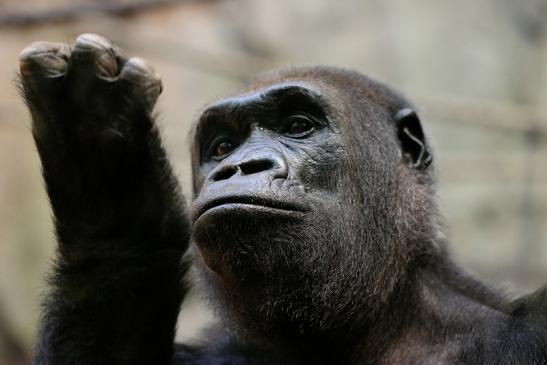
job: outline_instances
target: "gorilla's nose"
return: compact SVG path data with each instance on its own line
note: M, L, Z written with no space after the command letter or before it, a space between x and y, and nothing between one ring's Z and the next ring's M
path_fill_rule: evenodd
M242 179L246 180L265 179L272 180L276 178L287 178L288 174L288 166L286 161L282 156L275 152L266 150L267 151L256 151L243 155L229 157L220 163L210 175L210 180L215 181L219 181L231 179Z

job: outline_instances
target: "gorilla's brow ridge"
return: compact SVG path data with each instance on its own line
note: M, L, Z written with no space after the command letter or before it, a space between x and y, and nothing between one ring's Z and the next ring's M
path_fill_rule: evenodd
M298 83L290 83L288 84L280 84L273 87L263 89L259 89L253 92L239 96L226 99L218 103L212 105L203 112L198 124L197 133L197 139L201 141L205 140L210 131L221 125L232 127L238 129L255 114L260 112L269 111L281 113L285 112L294 111L308 112L320 118L325 118L330 108L328 103L322 95L316 90L310 86Z

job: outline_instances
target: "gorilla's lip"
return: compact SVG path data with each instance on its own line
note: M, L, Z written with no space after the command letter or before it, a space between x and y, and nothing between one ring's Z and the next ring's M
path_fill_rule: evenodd
M252 207L252 206L274 210L292 212L304 213L309 211L309 207L299 202L276 199L255 196L240 195L236 196L226 196L213 199L206 202L196 207L193 215L194 221L211 209L224 206L236 205Z

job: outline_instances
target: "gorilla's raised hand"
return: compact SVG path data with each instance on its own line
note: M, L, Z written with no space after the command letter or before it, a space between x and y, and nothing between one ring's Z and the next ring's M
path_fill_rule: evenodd
M32 44L21 53L20 64L22 92L32 115L34 136L40 156L47 188L54 214L59 246L59 256L53 279L54 284L46 305L40 340L37 347L37 363L82 363L83 359L92 363L154 363L160 359L170 359L176 317L183 292L179 280L184 271L180 264L180 257L188 245L189 229L178 185L172 174L151 115L152 110L161 90L161 80L146 62L138 58L125 58L120 50L103 37L86 33L78 37L74 45L40 42Z
M143 200L152 200L147 203L154 206L159 196L143 196L144 190L161 188L164 177L162 173L168 168L150 113L161 91L161 81L146 62L137 58L124 59L119 50L104 38L97 35L85 34L78 37L73 47L66 44L40 42L32 44L21 53L20 65L24 94L33 116L33 131L42 161L45 178L56 218L63 221L67 220L85 233L92 229L95 233L108 234L112 230L134 228L129 226L121 227L119 221L113 222L114 218L130 220L126 223L139 223L135 220L153 218L134 216L134 209L142 206Z

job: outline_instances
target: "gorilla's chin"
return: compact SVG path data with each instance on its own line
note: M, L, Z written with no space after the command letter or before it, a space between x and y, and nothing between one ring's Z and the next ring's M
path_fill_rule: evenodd
M254 280L266 275L270 276L272 273L287 269L287 255L294 256L296 248L300 246L295 233L308 224L306 222L312 213L260 205L233 203L219 205L209 209L200 215L194 222L192 236L200 255L207 267L221 276L235 277L242 281Z

